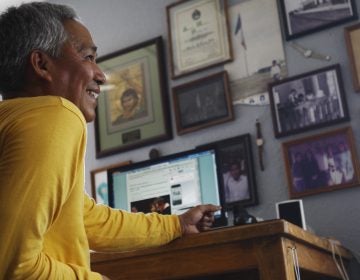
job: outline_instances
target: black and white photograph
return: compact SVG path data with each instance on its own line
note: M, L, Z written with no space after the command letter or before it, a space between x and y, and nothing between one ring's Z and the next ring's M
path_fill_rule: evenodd
M289 191L292 198L324 192L358 185L359 181L358 174L358 161L352 131L350 127L341 128L341 129L283 143L283 149L286 165L288 179Z
M202 149L215 148L218 170L218 176L220 179L221 198L225 207L232 207L236 205L246 206L257 205L257 197L256 186L253 163L253 158L251 146L251 138L250 134L245 134L202 145L196 148Z
M231 101L231 97L229 89L227 71L222 71L222 72L208 76L204 78L181 85L173 88L173 92L174 108L176 120L177 132L179 135L191 132L214 125L233 120L233 109Z
M350 119L341 76L340 66L337 64L288 78L276 83L269 84L270 100L275 137L281 137L299 133L314 129L331 125L347 121Z
M355 0L280 0L279 2L282 10L284 30L286 39L289 40L335 26L359 18L356 11Z
M276 1L262 0L253 0L249 1L239 0L233 0L229 2L229 15L230 21L231 41L233 46L234 61L225 64L224 69L228 72L232 96L233 104L260 105L267 105L268 83L281 79L287 76L287 65L285 55L280 23L279 14ZM259 100L258 96L265 96L265 100Z

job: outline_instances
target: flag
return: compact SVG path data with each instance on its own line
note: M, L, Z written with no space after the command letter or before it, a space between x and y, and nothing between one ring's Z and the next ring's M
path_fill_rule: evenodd
M243 31L241 19L240 14L238 14L238 16L237 20L234 34L236 36L239 32L240 34L241 44L245 50L247 49L244 36Z

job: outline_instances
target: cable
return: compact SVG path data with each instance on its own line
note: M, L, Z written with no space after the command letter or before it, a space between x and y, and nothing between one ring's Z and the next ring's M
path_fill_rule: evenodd
M291 250L291 251L294 267L295 272L296 280L301 280L300 271L298 260L297 251L295 246L293 247L289 247L287 248Z
M337 248L336 243L338 243L338 241L330 239L329 238L330 245L331 243L332 256L338 270L343 280L349 280L349 277L346 270L344 265L342 259L341 255L340 255L338 247ZM338 258L340 259L340 263L339 265L336 255L338 252Z

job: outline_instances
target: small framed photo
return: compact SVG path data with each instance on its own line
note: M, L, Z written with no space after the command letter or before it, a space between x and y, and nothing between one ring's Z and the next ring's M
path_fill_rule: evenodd
M98 100L97 114L95 124L96 156L98 158L102 157L171 139L172 135L167 88L167 84L164 66L163 42L161 36L116 52L105 56L98 59L98 65L104 72L107 78L107 83L101 87L101 93Z
M269 94L273 123L275 137L281 137L299 133L347 121L350 119L340 70L340 66L337 64L331 66L295 76L273 83L269 84Z
M353 78L353 82L354 90L358 92L360 92L360 23L357 23L357 24L349 26L344 29L345 39L346 42L349 59L350 64L351 66Z
M195 131L207 127L233 120L234 118L227 72L224 71L219 73L185 84L172 88L173 94L174 108L176 120L177 132L179 135Z
M359 168L357 156L352 130L349 126L337 130L283 143L283 151L285 162L290 197L293 198L357 186L359 185Z
M283 28L286 40L290 40L296 38L329 28L341 24L358 19L357 10L354 0L319 1L313 0L296 1L292 0L279 0L280 7L281 9Z
M131 161L127 161L112 165L111 165L90 171L91 179L91 186L92 196L97 203L103 204L105 205L109 205L108 190L108 179L107 170L127 165L131 163Z
M167 6L167 15L171 70L171 75L173 79L220 64L231 61L233 59L231 42L230 41L227 2L226 0L181 0Z
M219 184L220 188L220 195L223 207L230 208L236 205L249 206L258 204L255 176L250 134L242 135L202 145L196 148L201 149L206 149L211 148L215 149L217 166L218 177L220 180Z

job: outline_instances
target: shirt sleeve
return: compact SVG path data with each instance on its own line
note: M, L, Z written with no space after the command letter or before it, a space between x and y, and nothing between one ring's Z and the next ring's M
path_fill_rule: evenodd
M73 187L72 178L76 172L76 168L83 157L82 147L81 143L86 134L84 133L85 125L77 115L62 106L54 106L47 108L41 108L14 121L7 129L5 138L2 143L0 170L0 242L1 246L0 255L0 279L37 279L102 279L100 275L79 267L57 261L43 252L44 236L61 212L62 207Z
M165 244L181 236L181 228L179 219L177 215L163 215L155 213L148 214L140 213L131 213L123 210L113 209L107 206L101 204L97 204L85 194L85 204L84 218L86 230L91 250L102 251L113 251L130 250L157 246Z

